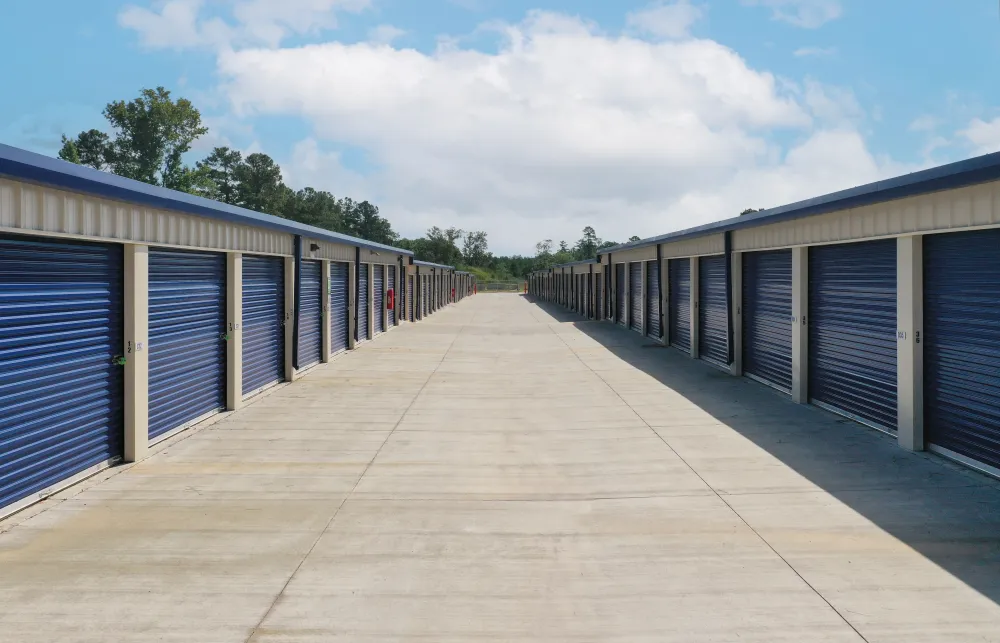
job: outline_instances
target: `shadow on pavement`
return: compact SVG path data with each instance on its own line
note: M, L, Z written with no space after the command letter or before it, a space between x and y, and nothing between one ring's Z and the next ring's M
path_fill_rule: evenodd
M704 362L694 361L679 350L662 346L612 323L587 320L558 306L527 295L527 299L561 323L570 323L617 357L661 382L883 530L1000 606L1000 482L929 453L908 453L897 446L894 438L812 406L795 404L788 396L745 378L733 377ZM714 485L721 494L730 493Z

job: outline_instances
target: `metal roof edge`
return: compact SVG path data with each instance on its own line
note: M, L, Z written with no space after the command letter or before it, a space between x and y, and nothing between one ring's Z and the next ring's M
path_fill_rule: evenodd
M411 265L428 267L444 269L449 270L454 270L454 266L452 266L424 261L414 260Z
M849 208L861 207L903 198L922 195L949 189L955 189L1000 179L1000 151L843 190L746 215L731 218L649 238L628 244L602 249L603 254L639 248L682 239L792 220Z
M575 266L580 265L595 264L600 262L596 259L586 259L551 266L554 268L562 268Z
M412 251L354 237L197 196L144 183L84 166L64 161L0 143L0 176L51 186L111 199L247 225L261 227L319 240L377 250L383 250L406 256L414 256Z

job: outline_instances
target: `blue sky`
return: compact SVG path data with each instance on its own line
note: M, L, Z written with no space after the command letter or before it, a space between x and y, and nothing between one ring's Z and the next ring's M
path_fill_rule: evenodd
M133 97L141 87L163 85L198 105L212 131L192 157L221 142L246 151L265 151L279 160L290 183L373 200L405 235L420 234L429 224L488 230L494 251L530 253L540 238L575 240L584 224L594 225L605 239L650 235L736 214L742 205L769 206L928 166L1000 149L1000 17L996 0L878 0L698 0L662 2L535 0L137 0L53 0L41 3L9 3L0 26L0 44L7 62L0 74L9 99L0 102L0 142L55 155L60 134L104 125L99 111L109 100Z

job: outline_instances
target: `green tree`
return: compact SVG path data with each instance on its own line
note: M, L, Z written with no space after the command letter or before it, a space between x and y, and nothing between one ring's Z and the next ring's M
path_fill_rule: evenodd
M110 141L109 164L115 174L172 189L183 189L192 183L191 171L183 164L183 155L189 151L193 141L208 131L202 124L200 113L187 99L171 99L170 92L162 87L154 89L142 89L139 97L128 102L116 101L108 104L103 113L115 132L114 138Z
M284 188L285 192L280 213L284 217L301 223L333 231L342 232L344 228L343 214L340 203L331 193L308 187L295 192L288 188Z
M764 209L760 209L748 208L740 212L740 216L742 216L753 213L762 211Z
M245 160L233 170L236 183L236 200L238 205L260 212L273 213L281 211L286 197L286 189L282 181L280 166L269 156L262 153L255 153L247 156Z
M641 241L641 238L638 236L632 235L634 236L629 237L627 243L633 243Z
M597 236L594 228L590 226L586 226L583 230L583 237L574 245L574 252L577 260L582 260L594 258L602 241Z
M466 264L473 266L487 266L490 256L488 249L487 234L485 231L474 231L466 234L464 238L463 249L463 258Z
M107 134L96 129L92 129L80 133L75 139L69 139L63 134L62 138L63 146L59 153L61 159L105 171L110 168L111 140Z
M79 151L75 140L68 139L64 134L62 137L62 146L58 154L58 158L62 160L77 164L81 164Z
M390 245L398 241L399 235L393 230L390 222L379 215L379 208L368 201L354 202L346 198L342 203L344 223L347 233L367 240Z
M227 147L215 147L207 158L197 163L196 168L204 173L209 180L210 191L201 195L232 205L237 205L239 201L238 196L239 180L236 173L243 162L243 158L240 152Z

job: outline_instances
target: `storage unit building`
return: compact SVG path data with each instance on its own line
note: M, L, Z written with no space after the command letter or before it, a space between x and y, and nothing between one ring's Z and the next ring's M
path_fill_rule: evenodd
M616 280L602 291L616 297L609 309L621 324L621 266L643 249L654 249L666 262L665 333L670 343L729 370L789 393L795 402L809 402L895 436L906 449L929 449L1000 477L1000 385L994 386L1000 363L1000 252L1000 154L992 154L772 209L606 249L598 258Z
M343 295L351 262L377 255L389 262L411 257L410 252L146 184L6 146L0 145L0 384L0 518L118 460L137 461L147 457L150 446L220 411L240 409L245 399L283 381L294 381L304 367L323 361L344 347L350 300Z

